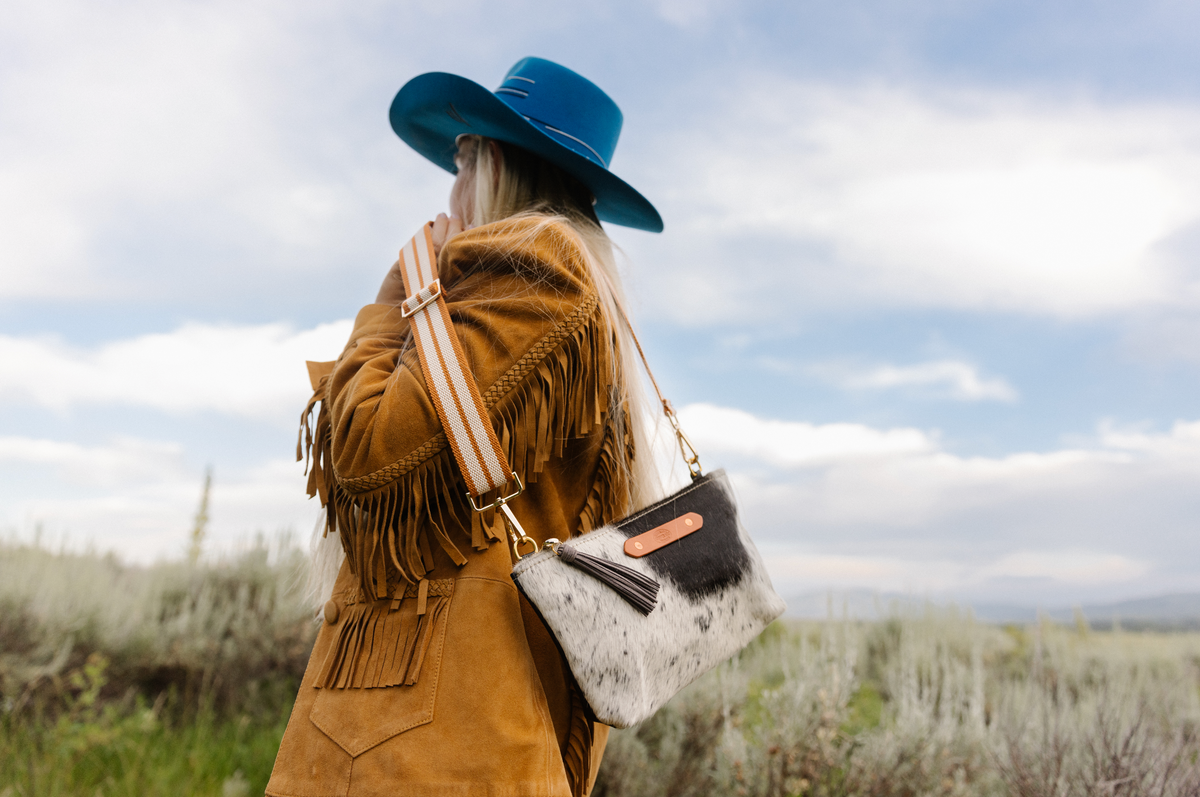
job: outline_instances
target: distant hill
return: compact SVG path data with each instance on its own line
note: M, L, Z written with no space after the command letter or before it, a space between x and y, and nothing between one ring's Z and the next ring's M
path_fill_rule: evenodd
M1111 626L1116 621L1123 627L1161 627L1193 630L1200 629L1200 593L1176 593L1154 597L1130 600L1106 604L1088 605L1081 607L1082 614L1092 626ZM1048 613L1055 620L1073 613L1060 610Z
M788 597L787 616L810 619L843 618L866 620L876 620L893 614L919 611L928 605L943 607L955 606L964 611L970 610L978 620L995 623L1026 623L1036 621L1039 613L1058 623L1075 623L1077 611L1094 628L1111 628L1115 623L1126 629L1200 630L1200 593L1179 593L1100 604L1085 604L1081 606L1054 606L1042 607L992 603L961 601L940 597L927 598L895 593L882 593L859 589L853 590L812 592Z

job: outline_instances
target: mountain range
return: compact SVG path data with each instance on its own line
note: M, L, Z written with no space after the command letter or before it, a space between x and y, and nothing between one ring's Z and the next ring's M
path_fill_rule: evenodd
M909 594L873 592L868 589L812 592L789 596L786 616L809 619L834 619L877 620L893 615L923 611L926 607L970 611L979 620L991 623L1033 623L1041 616L1057 623L1076 623L1081 619L1094 629L1110 629L1114 627L1131 630L1200 630L1200 593L1177 593L1106 603L1039 607L997 603L962 601L945 598L916 596Z

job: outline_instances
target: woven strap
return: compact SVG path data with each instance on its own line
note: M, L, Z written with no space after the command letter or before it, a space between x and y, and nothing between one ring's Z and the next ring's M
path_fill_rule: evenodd
M506 485L512 477L512 472L485 410L475 378L467 368L460 342L452 327L437 275L432 236L432 223L427 223L401 250L402 275L408 298L401 305L403 315L410 317L421 366L438 414L461 472L472 496L477 497Z

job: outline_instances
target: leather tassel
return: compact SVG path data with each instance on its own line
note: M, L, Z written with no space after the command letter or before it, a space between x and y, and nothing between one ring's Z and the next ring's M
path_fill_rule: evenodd
M558 548L558 553L564 563L571 565L591 575L607 585L642 614L647 616L655 607L660 586L657 581L631 568L588 554L576 550L572 547L564 545Z

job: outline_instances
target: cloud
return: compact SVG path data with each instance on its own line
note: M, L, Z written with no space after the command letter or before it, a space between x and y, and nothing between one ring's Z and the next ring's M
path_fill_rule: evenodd
M46 541L62 540L68 546L91 544L101 550L113 550L129 561L146 562L165 557L178 557L186 548L204 481L203 471L186 463L181 445L166 441L119 439L107 444L88 446L43 439L0 437L0 530L26 537L38 531ZM291 530L303 542L318 515L319 505L306 499L303 466L288 460L272 460L246 468L216 468L209 506L208 550L230 550L248 541L255 534Z
M660 308L687 324L794 313L798 302L842 307L875 304L1032 312L1075 317L1164 303L1195 305L1194 278L1174 236L1200 218L1200 113L1187 106L1108 104L931 87L805 82L770 74L721 70L719 89L706 90L703 118L676 111L651 144L624 143L621 150L669 218L666 243L629 238L647 262L663 262ZM0 212L7 221L0 258L8 266L0 300L274 296L280 285L338 272L366 282L414 226L445 203L446 177L395 142L380 113L399 79L447 56L432 43L390 47L396 9L383 2L349 13L315 2L159 4L138 0L97 8L75 0L48 3L17 2L5 19L0 94ZM664 1L645 11L686 27L723 12L724 3ZM495 69L494 28L482 25L461 30L455 54ZM443 24L445 10L424 2L404 6L406 27ZM563 24L561 12L533 3L525 16L546 25ZM726 287L723 271L731 261L748 266Z
M934 451L936 446L935 440L925 433L911 428L877 430L860 424L840 423L817 425L807 423L762 419L742 410L705 404L691 404L679 411L680 422L699 450L734 454L785 467L810 466L845 460L894 456Z
M1200 111L1187 105L1109 104L979 90L942 90L927 86L834 85L800 82L773 75L755 74L732 79L738 89L721 96L708 124L671 136L662 154L670 163L654 172L673 175L658 188L679 233L673 243L677 267L661 277L672 302L660 308L682 323L717 323L730 318L790 317L801 306L893 306L1017 312L1076 318L1163 305L1195 306L1198 295L1188 253L1194 246L1176 239L1200 220ZM659 261L671 255L648 244L645 255ZM736 280L726 279L730 262L740 263Z
M1196 523L1200 506L1200 422L1180 422L1163 432L1120 428L1111 423L1101 424L1093 438L1074 447L990 457L959 455L944 449L936 432L849 424L812 425L759 418L737 410L693 404L679 412L708 469L723 464L733 476L747 525L770 556L775 572L799 591L827 587L948 591L989 600L1074 600L1200 589L1200 579L1186 563L1200 555Z
M724 4L718 0L658 0L656 7L658 16L663 20L677 27L686 29L698 26L709 20L715 10Z
M1133 557L1081 549L1017 550L985 565L944 558L918 558L825 554L780 554L775 550L765 560L777 588L795 591L812 591L816 589L866 588L882 592L975 593L993 584L1053 585L1058 587L1112 589L1143 579L1153 568L1149 562ZM1019 602L1030 597L1010 593L1007 599Z
M783 590L795 594L828 587L951 593L971 599L1031 602L1092 600L1200 588L1192 563L1200 553L1195 517L1200 506L1200 422L1180 422L1163 433L1102 425L1089 445L996 457L964 457L944 450L935 432L906 428L880 429L858 424L810 424L759 418L741 410L694 404L679 410L683 425L699 449L706 468L728 467L747 523ZM0 437L0 527L26 532L41 524L49 535L94 543L139 561L181 553L200 496L203 469L184 459L182 447L173 442L122 438L92 446L26 437ZM305 497L302 466L282 458L242 467L218 465L211 500L212 546L234 546L254 532L290 528L303 537L311 529L319 508Z
M310 395L304 360L334 360L348 339L352 322L345 320L298 331L284 324L250 325L187 324L173 331L114 341L89 349L68 346L53 338L0 336L0 359L6 366L0 373L0 399L34 404L59 410L85 405L116 404L151 408L170 413L210 411L290 424Z
M1101 441L1107 447L1115 450L1132 452L1179 464L1200 464L1200 421L1195 422L1177 421L1167 434L1158 434L1135 430L1122 430L1110 422L1103 423L1100 428Z
M411 47L393 48L388 59L396 74L379 68L380 50L346 40L360 19L381 12L375 5L351 15L316 2L166 4L132 0L99 7L79 0L19 2L6 6L0 49L0 213L6 220L0 255L6 266L0 300L54 300L218 296L248 292L270 297L305 277L358 262L384 270L392 243L386 236L398 218L420 223L417 207L444 195L446 182L436 169L418 169L419 159L405 157L380 114L387 101L374 85L416 71L404 65L420 59ZM356 104L365 92L377 100L370 117ZM427 9L412 3L407 11L417 17Z
M926 388L931 395L963 401L997 401L1012 402L1018 399L1018 392L1002 378L983 378L976 367L968 363L950 360L941 360L906 366L884 365L862 368L841 364L824 364L812 367L811 372L840 387L851 390L880 390L902 388Z
M822 588L857 587L867 586L877 591L900 591L923 590L948 591L963 583L964 569L961 564L950 560L926 560L920 561L895 558L830 554L790 554L772 550L765 561L776 588L786 593L792 591L809 591Z
M313 2L163 4L135 0L101 8L78 0L16 1L0 27L0 128L1 300L62 306L63 301L153 300L163 313L201 293L272 319L295 298L343 308L361 268L381 271L417 222L444 202L447 178L394 140L382 110L403 78L434 67L487 78L511 59L499 49L571 28L552 7L530 3L521 28L501 37L474 1L456 36L393 46L405 30L447 24L455 15L442 4L369 3L351 10ZM813 307L870 312L881 306L1034 313L1071 318L1172 308L1188 320L1197 295L1186 256L1196 248L1200 113L1188 106L1095 102L936 87L803 82L715 65L700 93L671 83L621 101L631 125L618 168L661 205L669 227L661 240L630 232L628 249L663 267L645 276L653 314L685 324L786 320ZM683 414L708 466L729 463L758 539L798 547L870 585L873 578L937 584L973 573L990 583L1191 584L1168 564L1195 560L1198 458L1188 422L1164 433L1112 426L1067 449L973 458L948 450L936 430L759 418L736 409L697 405ZM302 360L333 358L347 335L347 321L324 326L190 324L170 331L81 346L17 333L0 338L0 401L56 409L123 406L174 414L212 413L290 426L309 391ZM116 545L133 557L182 548L203 476L177 440L108 439L103 443L34 439L12 425L0 443L3 522L23 528L35 522ZM263 459L253 468L224 467L218 458L212 524L224 538L294 523L304 532L313 511L295 463ZM866 390L896 389L1001 401L1007 382L961 363L957 370L920 362L847 371ZM726 6L665 1L643 12L680 26L705 27ZM228 456L253 460L258 441L237 441ZM632 135L638 120L662 120L654 137Z
M1086 503L1089 493L1114 488L1107 496L1138 500L1118 484L1122 474L1130 474L1135 457L1102 449L1068 449L1046 452L1027 452L998 457L964 457L938 450L895 456L836 460L814 474L799 477L748 471L740 473L748 501L783 533L797 521L796 506L803 506L800 516L828 531L836 530L843 542L856 538L856 544L904 547L918 541L926 549L958 545L969 527L976 541L994 545L1000 535L1030 534L1033 528L1051 531L1057 537L1076 539L1085 532L1079 522L1092 519L1098 502ZM1061 528L1052 528L1061 518L1058 513L1073 506L1081 511L1076 519L1067 518Z
M179 444L121 438L107 446L86 446L76 443L24 437L0 437L0 468L10 469L49 468L57 479L69 485L110 487L128 483L132 480L154 479L179 471L183 452Z

